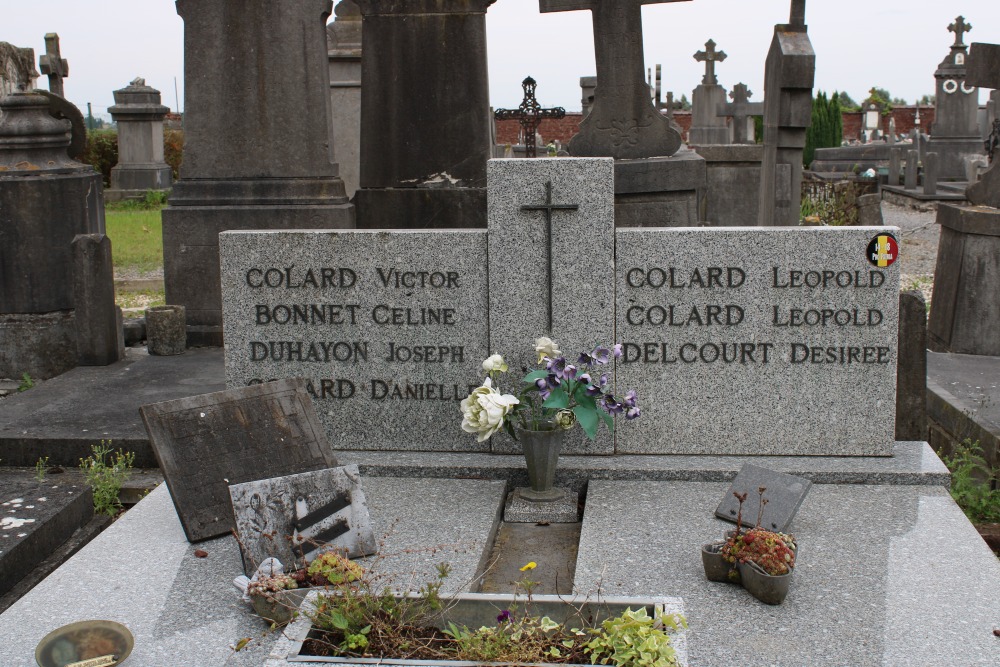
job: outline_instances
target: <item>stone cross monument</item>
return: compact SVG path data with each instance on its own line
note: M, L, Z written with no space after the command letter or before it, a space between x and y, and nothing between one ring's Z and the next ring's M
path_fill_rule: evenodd
M758 224L762 226L797 226L800 220L802 163L807 130L811 123L812 94L815 72L815 54L808 36L805 20L805 0L792 0L789 24L776 26L765 68L764 137L764 154L761 171L761 191Z
M655 108L644 78L641 5L689 0L539 0L540 11L544 13L580 10L590 10L593 14L597 83L593 107L580 126L580 131L570 142L569 153L581 157L613 157L617 159L631 159L673 155L681 146L681 136Z
M61 57L60 50L59 37L57 33L47 33L45 36L46 54L40 57L40 69L42 74L48 76L49 82L49 91L64 98L63 78L69 77L69 65L67 60Z
M518 109L496 109L495 114L496 120L517 119L524 133L525 153L526 157L532 158L537 156L536 133L541 121L546 118L559 119L564 118L566 113L563 107L542 108L535 97L536 82L530 75L522 83L524 94L523 100Z
M945 180L965 180L964 157L982 153L982 142L978 122L978 88L968 82L966 74L966 60L968 56L968 48L964 43L964 37L973 27L959 15L947 29L955 35L954 43L934 74L936 82L935 120L930 129L931 136L926 150L939 153L939 176Z
M745 83L737 83L729 95L733 102L721 104L718 108L718 116L732 117L733 137L733 144L755 144L755 139L752 122L754 116L764 115L764 105L761 101L752 103L748 100L753 94Z
M718 108L726 103L726 91L718 82L715 70L715 63L724 61L728 55L723 51L717 51L715 42L710 39L706 42L704 51L699 51L693 56L696 61L705 62L705 74L700 85L695 88L692 97L692 124L689 134L689 143L695 145L730 144L730 132L724 117L718 115Z

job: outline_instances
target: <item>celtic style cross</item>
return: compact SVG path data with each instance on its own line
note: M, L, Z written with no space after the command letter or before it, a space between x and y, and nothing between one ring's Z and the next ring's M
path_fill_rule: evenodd
M685 0L538 0L541 13L581 10L592 10L597 74L597 84L593 107L569 146L571 155L596 157L607 156L619 159L631 159L673 155L680 148L681 136L653 105L644 76L641 6L647 4L689 1Z
M46 54L40 57L40 69L42 74L48 76L50 92L65 98L62 78L69 76L69 68L68 61L61 58L58 33L47 33L45 36Z
M547 267L548 314L547 323L547 333L551 334L553 330L553 277L552 254L552 211L574 211L579 209L579 204L552 204L552 183L550 179L545 185L546 193L545 203L541 205L521 205L521 211L541 211L545 214L546 226Z
M542 120L547 118L556 119L564 118L566 113L563 107L542 108L535 96L536 82L530 75L521 83L524 90L524 98L517 110L505 109L496 109L495 118L499 120L517 119L523 131L526 157L533 158L537 156L536 141L536 132Z
M972 30L973 26L965 22L964 16L958 16L954 22L948 28L949 31L956 34L954 46L960 47L964 45L964 34Z
M702 80L702 84L707 85L717 85L718 81L715 72L715 62L722 62L727 58L727 54L723 51L716 51L716 43L711 39L705 43L706 51L699 51L694 54L694 60L701 62L705 62L706 72Z

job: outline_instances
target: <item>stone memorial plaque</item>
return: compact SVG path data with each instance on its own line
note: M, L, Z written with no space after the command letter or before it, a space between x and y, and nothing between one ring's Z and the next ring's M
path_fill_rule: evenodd
M234 521L228 486L249 481L335 467L337 462L301 380L280 381L142 406L140 412L156 456L188 540L193 542L226 534L234 528Z
M338 449L446 451L487 451L490 446L461 431L460 402L483 381L482 361L490 356L489 331L486 230L442 231L295 231L225 232L220 235L227 386L234 387L252 385L275 378L303 377L331 442Z
M322 550L332 548L351 558L373 554L377 548L357 465L351 465L294 475L231 485L229 489L244 561L244 571L249 576L267 557L276 557L285 567L286 572L293 570L293 565L312 561Z
M617 231L617 335L625 350L617 365L617 387L636 388L643 416L617 432L616 448L621 453L693 454L891 456L894 437L899 275L897 229L889 227L621 229Z
M812 484L810 480L749 464L744 464L715 511L718 518L735 523L739 514L739 503L733 493L747 494L743 507L740 525L751 528L756 527L761 498L767 501L761 514L760 527L768 531L786 532ZM758 490L762 487L766 489L762 497Z

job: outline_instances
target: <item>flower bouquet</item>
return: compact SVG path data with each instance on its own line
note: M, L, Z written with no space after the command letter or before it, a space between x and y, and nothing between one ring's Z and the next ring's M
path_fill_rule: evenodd
M531 488L517 491L523 499L536 502L553 501L563 497L563 493L554 488L554 475L564 432L579 424L587 437L594 440L602 420L613 432L615 415L623 414L628 421L640 417L636 393L630 390L620 399L614 395L610 373L605 368L621 355L621 344L610 347L599 346L588 352L581 352L575 364L562 355L555 341L543 336L534 342L540 368L527 373L523 378L517 395L502 393L497 385L502 374L510 370L502 355L494 354L482 363L489 377L461 403L463 431L476 435L480 443L502 429L521 444L526 460Z

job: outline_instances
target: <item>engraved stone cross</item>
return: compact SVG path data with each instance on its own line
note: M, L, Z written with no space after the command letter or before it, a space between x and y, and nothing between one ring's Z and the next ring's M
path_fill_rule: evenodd
M707 85L717 85L718 81L715 72L715 63L724 61L728 55L723 51L715 51L716 43L711 39L705 43L706 50L697 52L694 56L695 60L701 62L705 62L706 72L702 80L702 84Z
M593 14L597 84L593 107L569 146L571 155L596 157L607 156L619 159L631 159L672 155L680 148L681 136L654 107L644 80L641 6L645 4L688 1L684 0L539 0L540 11L544 13L580 10L591 10Z
M41 73L49 77L49 91L55 94L65 98L62 78L69 76L69 68L68 61L61 58L58 33L47 33L45 36L46 54L40 57L40 65Z
M546 270L548 290L548 306L547 333L551 334L553 330L553 293L552 230L552 213L559 210L574 211L579 209L579 204L566 204L560 205L552 203L552 183L550 179L545 185L546 191L546 202L541 205L521 205L521 211L541 211L545 213L546 225L547 264Z
M954 46L964 46L964 34L972 30L973 26L970 24L966 23L963 16L958 16L955 21L955 22L948 26L948 30L956 34Z

